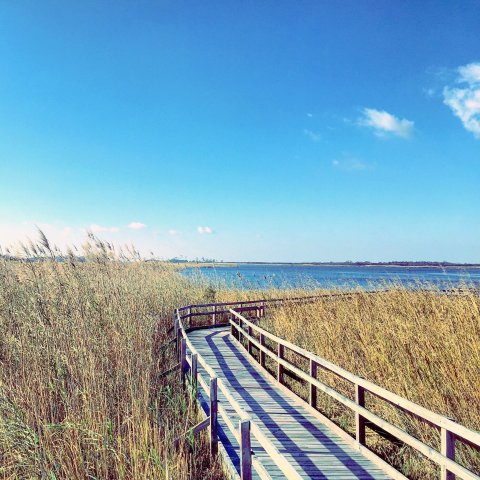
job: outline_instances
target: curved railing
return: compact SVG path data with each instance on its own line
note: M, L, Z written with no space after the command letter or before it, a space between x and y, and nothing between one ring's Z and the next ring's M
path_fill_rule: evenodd
M241 480L252 480L252 466L261 479L271 479L270 475L261 462L252 456L251 439L252 435L262 446L265 451L287 477L294 480L303 478L285 458L234 398L221 378L218 378L214 371L198 352L188 338L187 332L196 327L185 328L182 321L186 318L190 319L193 317L218 315L228 313L229 310L217 310L227 306L235 306L243 311L255 311L258 317L264 314L266 304L273 305L282 303L286 301L297 302L299 298L286 300L279 299L218 304L192 305L180 308L175 311L175 329L179 347L180 357L180 366L183 378L189 369L193 385L200 384L209 398L209 416L198 427L197 431L203 428L210 427L210 442L212 453L216 453L218 446L218 414L220 415L240 446L241 474ZM234 425L225 409L218 401L218 391L219 389L240 419L238 429ZM199 307L216 307L213 312L193 312L192 309ZM204 368L209 378L209 384L198 371L198 363ZM316 297L308 297L303 301L309 301ZM188 309L186 316L179 313ZM213 326L218 326L215 316ZM190 351L190 355L187 355L187 347Z
M207 328L229 324L232 335L247 352L253 356L253 349L257 349L259 366L266 371L265 364L267 356L276 363L276 380L286 388L282 378L287 371L308 384L309 393L308 405L334 429L375 463L384 468L396 478L405 478L366 447L365 436L366 427L373 427L413 448L440 467L442 480L452 480L456 477L467 480L480 480L478 475L455 461L455 442L460 441L475 449L480 450L480 433L467 428L446 417L433 412L350 372L259 327L256 322L265 315L266 308L298 303L313 302L321 298L331 298L331 295L223 303L199 304L182 307L175 311L175 328L182 375L190 371L193 381L200 383L210 399L210 430L212 450L216 449L216 414L219 413L241 446L241 465L242 479L251 479L251 465L261 478L270 478L263 465L251 456L250 435L253 434L273 460L288 478L301 478L233 397L224 383L196 350L188 338L188 332L200 328ZM369 393L397 408L437 428L440 433L440 451L433 448L369 410L365 404L365 393ZM321 415L316 408L317 390L328 395L355 413L356 434L354 438ZM319 368L327 371L352 384L355 389L355 402L316 378ZM240 424L237 430L222 406L218 404L217 389L221 391L240 418ZM309 371L306 372L284 357L287 352L309 361ZM209 384L198 372L198 364L202 365L209 377ZM352 293L340 293L333 296L352 296ZM270 344L277 344L275 349L265 343L266 338ZM254 318L245 318L244 313L252 314ZM197 320L204 317L196 326L192 319ZM191 353L187 356L187 346ZM291 394L299 396L289 389Z

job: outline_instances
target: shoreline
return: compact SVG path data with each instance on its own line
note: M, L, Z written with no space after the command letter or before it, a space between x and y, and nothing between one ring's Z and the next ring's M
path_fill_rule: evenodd
M327 263L297 263L267 262L214 262L210 263L183 263L182 265L186 267L199 268L219 268L224 267L228 268L240 266L263 266L306 267L356 267L379 268L428 268L447 269L451 268L460 269L480 269L480 264L443 264L433 265L429 264L423 265L417 265L413 264L407 265L403 264L373 263L369 264Z

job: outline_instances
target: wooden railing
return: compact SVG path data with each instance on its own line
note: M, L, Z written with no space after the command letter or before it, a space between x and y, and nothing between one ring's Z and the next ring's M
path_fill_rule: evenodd
M209 432L211 453L215 455L218 450L218 416L219 414L240 446L240 467L242 480L251 480L253 467L261 479L271 479L270 475L262 464L252 454L251 436L255 438L288 479L298 479L302 478L251 418L234 398L221 378L218 378L214 371L197 351L188 338L187 332L196 327L184 328L183 319L201 316L199 312L193 312L192 309L202 307L201 305L192 305L175 310L175 330L178 343L179 363L184 383L188 373L194 386L200 384L209 399L209 416L189 431L195 433L209 427ZM214 325L216 321L215 315L229 312L221 310L222 307L234 305L244 310L254 311L259 315L264 313L265 303L273 304L281 301L277 299L273 301L245 302L237 302L233 304L216 304L202 305L205 307L218 307L212 312L203 313L213 317ZM238 429L232 422L229 415L218 399L218 391L220 391L239 417ZM199 364L203 367L209 378L204 378L198 371ZM188 314L182 316L180 312L188 310ZM187 355L187 348L191 353Z
M309 393L308 404L316 410L317 391L321 391L342 404L355 413L355 437L352 441L375 462L384 463L365 447L365 436L366 426L375 426L383 432L411 447L441 467L441 480L453 480L456 476L461 479L480 480L479 476L455 461L455 442L460 441L475 449L480 449L480 433L469 429L441 415L437 414L352 373L267 331L242 315L239 309L230 309L231 333L251 356L255 347L259 351L258 359L260 366L265 369L266 357L272 358L276 365L276 378L281 384L286 370L307 383ZM437 428L440 432L440 450L435 449L367 409L365 403L365 393L370 393L391 405ZM320 368L338 377L351 383L355 390L355 402L351 399L319 380L317 376ZM287 351L290 355L295 354L309 362L308 374L285 358ZM265 339L277 346L273 350L266 345ZM290 393L297 395L290 389Z

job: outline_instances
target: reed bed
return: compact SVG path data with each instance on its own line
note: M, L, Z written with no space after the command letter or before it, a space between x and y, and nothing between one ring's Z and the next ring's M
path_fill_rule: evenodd
M480 297L472 290L453 291L448 294L426 285L413 289L391 284L386 292L370 293L360 290L353 297L335 297L324 299L309 305L296 305L278 309L263 321L263 326L274 333L348 370L433 411L447 416L474 430L480 430ZM438 469L410 448L402 445L395 445L370 430L366 444L410 478L417 479L438 478ZM439 432L373 397L367 396L367 407L432 446L439 448ZM319 393L317 408L353 435L354 429L353 415L334 400ZM479 473L480 469L480 454L469 447L457 446L457 461ZM353 388L333 375L323 372L318 378L353 399ZM306 397L306 387L291 378L290 385L301 395ZM298 366L308 370L297 357Z
M178 375L160 376L176 362L175 352L164 344L171 338L172 309L185 304L310 295L313 289L288 291L233 288L219 282L213 284L200 276L187 279L173 266L155 261L143 262L134 249L122 252L92 236L81 252L61 253L40 233L40 242L22 247L24 257L35 261L12 259L0 255L0 479L224 479L221 463L210 457L205 435L186 439L179 451L173 449L173 441L201 419L193 398L184 392ZM371 294L361 291L351 299L336 297L310 304L277 309L263 321L269 330L403 396L474 429L480 430L479 374L480 370L480 300L475 294L447 295L437 291L414 291L395 286L385 293ZM413 479L434 478L437 470L406 447L394 446L372 433L368 437L369 446ZM370 398L368 407L435 447L439 437L427 427ZM353 420L338 404L319 395L318 408L351 433ZM479 469L479 455L465 447L459 450L457 460ZM337 379L324 375L323 380L351 397L353 393ZM291 384L303 396L303 385L295 385Z
M40 243L23 246L23 256L36 261L0 258L0 478L9 479L212 479L223 478L221 464L211 459L204 438L189 439L178 453L172 448L174 439L199 420L195 402L182 390L177 373L161 379L159 374L176 363L174 349L161 347L173 335L167 331L172 325L172 311L179 305L210 300L212 290L198 282L189 282L170 266L157 262L140 262L134 251L127 255L93 237L85 247L82 261L71 252L62 255L42 234Z

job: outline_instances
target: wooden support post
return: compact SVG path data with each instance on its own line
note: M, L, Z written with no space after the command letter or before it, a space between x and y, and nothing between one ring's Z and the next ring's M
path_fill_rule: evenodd
M277 379L279 383L282 383L283 378L284 366L279 363L278 361L277 366ZM278 344L278 349L277 354L279 359L282 359L284 356L284 345L279 343Z
M309 385L309 403L312 407L316 408L317 400L317 387L311 383ZM310 376L315 379L316 379L317 373L317 364L314 359L310 359Z
M260 365L264 368L265 368L266 354L263 350L260 350ZM263 346L265 346L265 338L263 333L260 333L260 344Z
M181 347L180 349L181 353L180 364L182 383L185 388L185 378L188 367L188 366L186 358L186 339L182 338L181 339Z
M189 329L191 326L191 318L192 310L190 306L187 310L187 316L188 316L186 320L187 320L187 323Z
M239 336L239 334L236 328L232 325L231 327L232 331L232 336L236 339L238 340ZM230 318L231 321L236 325L237 323L234 315L232 314Z
M238 327L241 327L240 319L236 317L234 315L232 316L233 320ZM240 337L241 335L240 330L235 329L235 338L239 341L240 341Z
M240 436L240 450L241 472L241 480L252 480L252 461L251 448L250 425L250 420L240 420L239 424Z
M214 306L214 313L212 315L212 324L215 325L216 325L216 316L217 306Z
M248 352L251 356L252 354L252 344L250 340L248 340ZM247 331L249 336L252 336L252 327L250 326L248 326Z
M441 454L452 460L455 460L455 436L453 433L442 427L441 430ZM445 466L441 466L441 480L454 480L456 476L445 467Z
M192 366L191 371L192 387L195 394L196 395L197 394L198 380L198 354L192 354Z
M217 377L210 378L210 448L212 456L216 456L218 449L218 423L217 418L218 414Z
M365 445L365 418L360 414L356 412L355 415L356 435L356 439L361 445ZM355 400L358 405L365 408L365 391L363 387L355 383Z
M243 337L243 329L242 320L239 318L237 318L237 324L239 328L239 330L237 330L237 338L240 343Z

